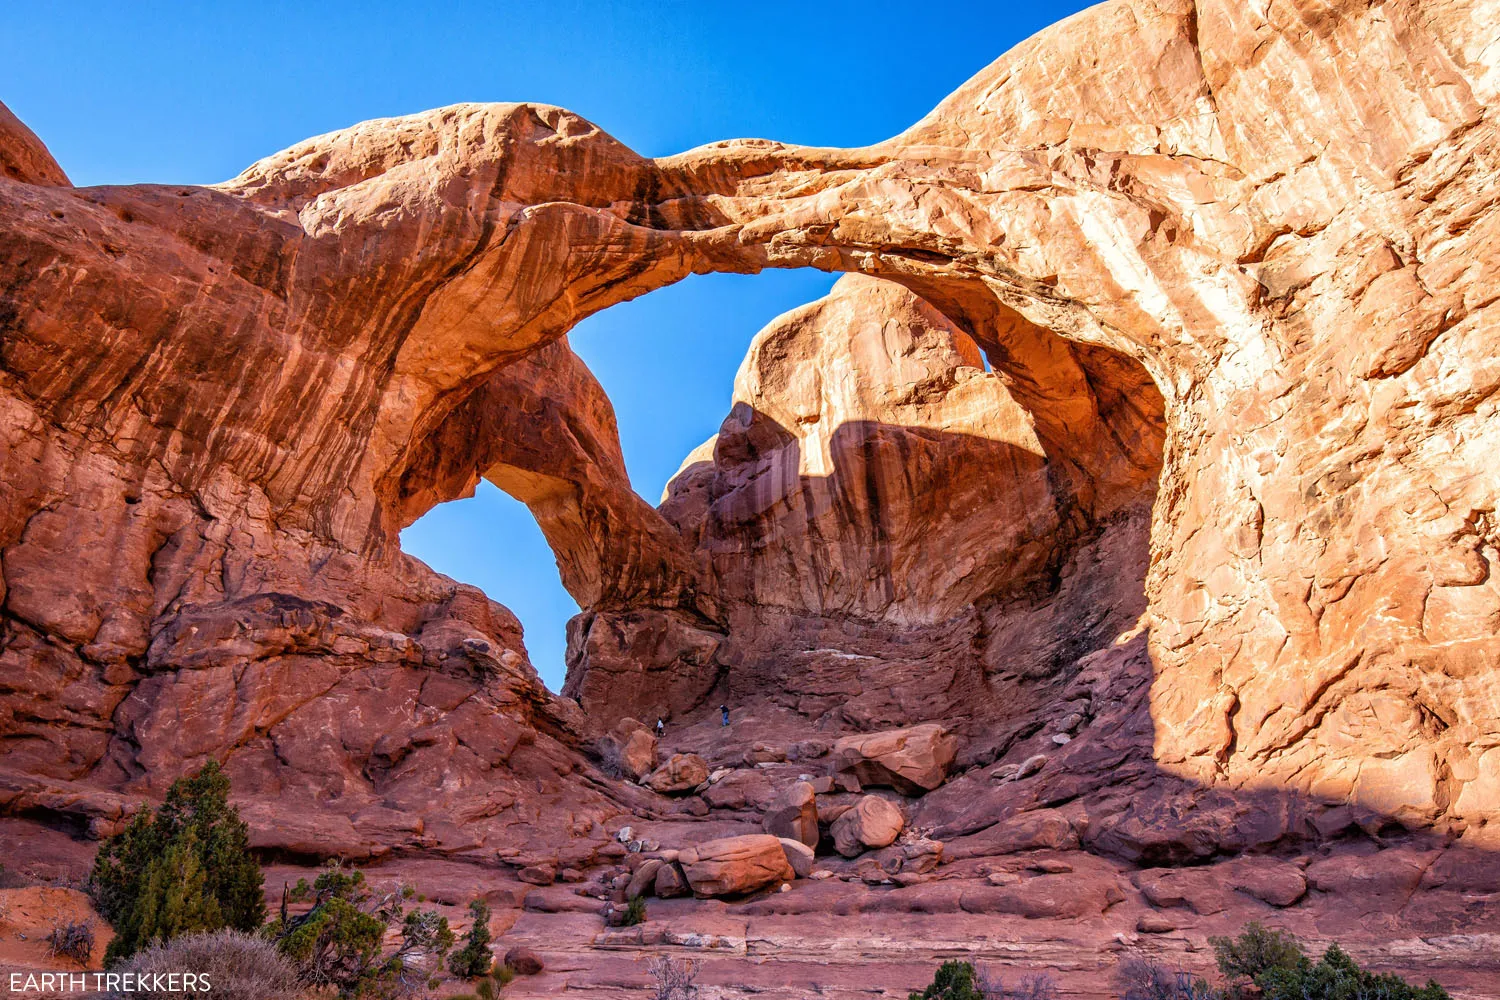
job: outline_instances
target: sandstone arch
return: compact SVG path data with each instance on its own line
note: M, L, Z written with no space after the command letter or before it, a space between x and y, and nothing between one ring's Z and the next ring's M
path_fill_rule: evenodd
M479 663L460 702L428 691L435 719L478 696L511 708L549 747L555 780L567 784L568 710L527 677L513 620L398 554L394 534L417 506L468 475L411 476L436 467L429 444L498 370L553 343L582 315L697 271L799 266L862 272L908 285L976 336L1044 416L1054 375L1090 382L1122 354L1148 371L1165 402L1167 440L1148 582L1151 708L1157 764L1202 785L1273 786L1361 815L1484 835L1500 793L1500 727L1488 680L1497 649L1493 441L1495 209L1487 190L1495 136L1494 5L1277 3L1114 1L1072 19L1006 55L901 137L860 151L816 150L734 141L651 162L559 108L473 104L358 126L292 147L221 186L71 189L30 136L4 123L4 386L3 548L10 806L77 811L111 823L123 807L96 790L158 787L166 762L231 748L249 754L292 714L328 711L324 694L393 661L425 692L416 664ZM146 690L195 683L212 653L188 635L234 635L252 655L327 665L329 687L291 699L211 665L215 696L236 689L241 705L199 746L139 757L145 734L172 728L158 715L173 699ZM473 764L471 786L504 780L512 749L482 753L450 731L426 745ZM351 759L399 762L412 754L350 735ZM375 808L373 792L348 775L351 815ZM1087 468L1094 434L1062 450ZM1062 416L1046 432L1066 442L1080 427ZM1135 398L1127 391L1099 402L1123 414ZM294 587L301 605L266 598Z

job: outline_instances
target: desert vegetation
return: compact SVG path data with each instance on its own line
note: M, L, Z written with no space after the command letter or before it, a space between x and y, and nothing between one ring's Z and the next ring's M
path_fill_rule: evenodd
M68 921L55 924L48 936L47 941L49 952L53 957L67 959L84 966L90 962L95 944L95 936L92 924L86 921Z
M1365 970L1337 944L1332 944L1315 962L1292 935L1252 921L1236 937L1211 937L1218 974L1217 982L1147 956L1130 956L1119 964L1113 977L1118 1000L1451 1000L1450 995L1434 981L1418 988L1398 976ZM1028 975L1009 988L992 972L969 961L953 960L942 963L925 989L910 992L908 1000L1058 1000L1057 984L1048 975Z
M494 996L514 975L510 969L492 969L489 905L479 898L470 903L471 926L460 949L446 917L432 909L410 908L409 901L420 898L410 886L376 890L360 871L330 862L315 878L284 887L279 913L267 923L260 866L249 848L246 826L228 799L230 783L216 763L174 783L160 810L141 809L124 831L103 841L96 856L88 886L98 908L116 929L105 959L111 970L142 972L188 969L209 974L218 995L266 1000L312 993L349 1000L389 1000L420 995L440 985L445 957L448 971L462 979L485 977L477 989L482 1000ZM87 964L95 941L91 925L70 922L56 926L48 940L51 954ZM386 943L394 932L395 949Z
M223 929L212 932L198 932L150 944L116 967L117 971L137 973L146 976L153 973L167 974L189 970L208 979L215 1000L301 1000L305 995L305 985L296 966L269 941L260 936L231 929ZM165 1000L183 995L152 990L136 990L129 993L111 994L108 1000Z
M264 922L263 880L258 863L249 851L247 827L228 801L229 781L216 762L210 762L194 775L174 781L160 810L141 809L123 832L102 842L90 876L90 890L100 911L116 930L105 959L111 962L126 958L145 946L190 933L228 928L252 932Z
M651 1000L690 1000L698 995L696 979L700 969L699 963L692 959L675 960L669 956L657 955L648 962L648 970L652 978Z

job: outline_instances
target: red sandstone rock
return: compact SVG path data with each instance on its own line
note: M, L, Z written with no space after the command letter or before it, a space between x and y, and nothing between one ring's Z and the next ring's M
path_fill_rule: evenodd
M745 894L773 883L790 881L796 876L779 840L774 836L753 834L716 840L685 849L679 854L678 861L687 881L696 896L731 896Z
M774 836L795 840L815 849L819 839L818 816L813 787L809 782L798 781L789 786L778 796L762 820L765 831Z
M667 863L660 859L647 859L640 864L631 875L625 890L627 900L634 897L649 895L654 891L658 871Z
M1076 874L1041 875L1001 887L980 887L964 890L960 905L965 912L979 914L1011 914L1031 919L1083 918L1101 913L1110 905L1123 899L1123 893L1111 882L1102 882L1092 875Z
M508 949L505 955L503 964L512 969L519 975L529 976L540 974L546 966L537 954L529 948L518 946Z
M1132 863L1173 864L1318 839L1335 845L1305 875L1320 894L1383 905L1422 883L1413 857L1356 857L1332 837L1389 826L1492 842L1500 779L1492 698L1500 547L1494 514L1495 274L1493 19L1471 5L1134 3L1116 0L1041 34L988 68L902 137L855 152L734 141L651 162L555 107L474 104L362 125L298 144L223 185L73 189L24 126L0 120L0 354L0 600L5 621L0 805L107 832L186 769L223 757L263 845L320 851L535 854L574 840L593 853L606 823L655 797L598 779L582 751L618 714L699 705L715 686L837 733L951 718L970 760L1047 761L1020 781L952 780L914 808L948 839L1029 811L1068 801L1085 847ZM864 274L762 333L721 434L687 463L659 513L629 493L603 394L559 338L582 316L690 273L808 265ZM536 683L513 615L399 554L399 528L483 475L529 501L588 608L571 629L569 686L595 718ZM1086 720L1064 746L1050 738L1074 714Z
M654 886L655 895L661 898L672 898L689 894L691 889L681 867L674 861L665 864L657 870Z
M634 719L622 719L609 734L602 738L603 752L617 761L622 774L632 780L639 782L656 769L658 762L657 740L646 725Z
M656 770L647 776L644 783L654 790L663 794L687 793L708 780L708 768L702 758L694 754L674 754Z
M846 857L855 857L867 849L885 847L894 842L904 827L905 821L900 809L878 796L867 795L841 814L833 821L830 830L838 852Z
M778 837L788 862L797 878L806 878L811 874L815 861L814 847L799 840L782 837Z
M927 724L911 728L842 738L835 743L831 752L832 765L838 770L854 772L863 786L885 785L907 794L918 794L941 786L956 754L957 742L941 725Z
M714 782L703 793L703 797L713 808L732 809L769 809L778 797L769 779L762 771L737 769Z

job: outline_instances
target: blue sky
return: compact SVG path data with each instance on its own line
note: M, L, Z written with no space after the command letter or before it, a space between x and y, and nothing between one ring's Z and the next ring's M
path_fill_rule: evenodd
M358 122L459 102L530 100L569 107L646 155L665 155L724 138L762 137L812 145L851 146L879 141L908 127L975 72L1035 31L1089 5L1075 0L1030 3L726 2L307 3L132 3L8 4L0 14L0 98L47 143L74 183L211 183L229 178L253 161L306 137ZM570 337L614 400L632 482L653 503L687 451L714 433L727 410L733 377L752 335L775 315L824 293L834 278L815 272L768 272L758 276L702 275L585 320ZM564 624L577 608L561 587L551 554L525 508L486 485L475 498L442 505L403 533L403 547L442 572L480 587L521 616L533 662L553 689L562 685Z

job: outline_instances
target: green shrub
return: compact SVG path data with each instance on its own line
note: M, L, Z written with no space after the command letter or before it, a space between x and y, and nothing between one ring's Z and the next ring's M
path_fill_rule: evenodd
M1259 922L1251 922L1245 926L1236 938L1210 937L1209 942L1214 951L1219 970L1231 988L1242 991L1259 977L1273 970L1294 968L1305 958L1303 949L1296 939L1284 931L1268 929Z
M298 964L303 982L317 988L333 988L341 998L367 998L375 1000L412 994L428 980L431 970L415 960L418 954L436 956L438 964L455 939L446 919L431 911L404 912L401 889L378 897L367 888L363 872L346 870L335 862L322 871L310 886L304 878L284 893L280 917L267 926L265 935L276 943L278 950ZM401 944L391 956L381 958L381 943L389 926L401 926ZM289 903L312 903L301 915L289 915Z
M101 912L116 930L105 956L110 964L153 942L167 940L185 933L230 928L251 932L265 920L260 867L249 850L247 827L228 801L229 781L217 764L211 761L195 775L174 782L160 810L142 809L123 832L102 842L90 876L90 888Z
M909 995L909 1000L985 1000L984 994L980 992L975 982L975 968L970 962L954 960L943 963L936 972L932 983L920 992L913 991Z
M1269 1000L1449 1000L1449 995L1433 981L1418 989L1395 975L1374 973L1360 969L1356 962L1334 943L1316 964L1311 961L1295 938L1280 930L1269 930L1258 923L1251 923L1236 938L1210 937L1220 971L1238 996L1254 995Z
M638 895L630 898L628 902L626 914L624 921L624 926L634 926L644 923L647 918L646 903L643 896Z
M492 960L489 948L491 937L489 929L490 910L484 899L474 899L469 905L471 925L463 947L449 958L449 969L456 977L470 979L484 975L491 970Z
M514 979L516 974L514 969L502 964L493 967L490 972L489 978L481 981L476 991L478 1000L497 1000L502 990Z
M1378 974L1362 969L1335 943L1329 947L1320 961L1314 964L1303 955L1293 966L1271 967L1254 979L1266 1000L1451 1000L1450 995L1431 979L1423 988L1414 987L1396 975Z

